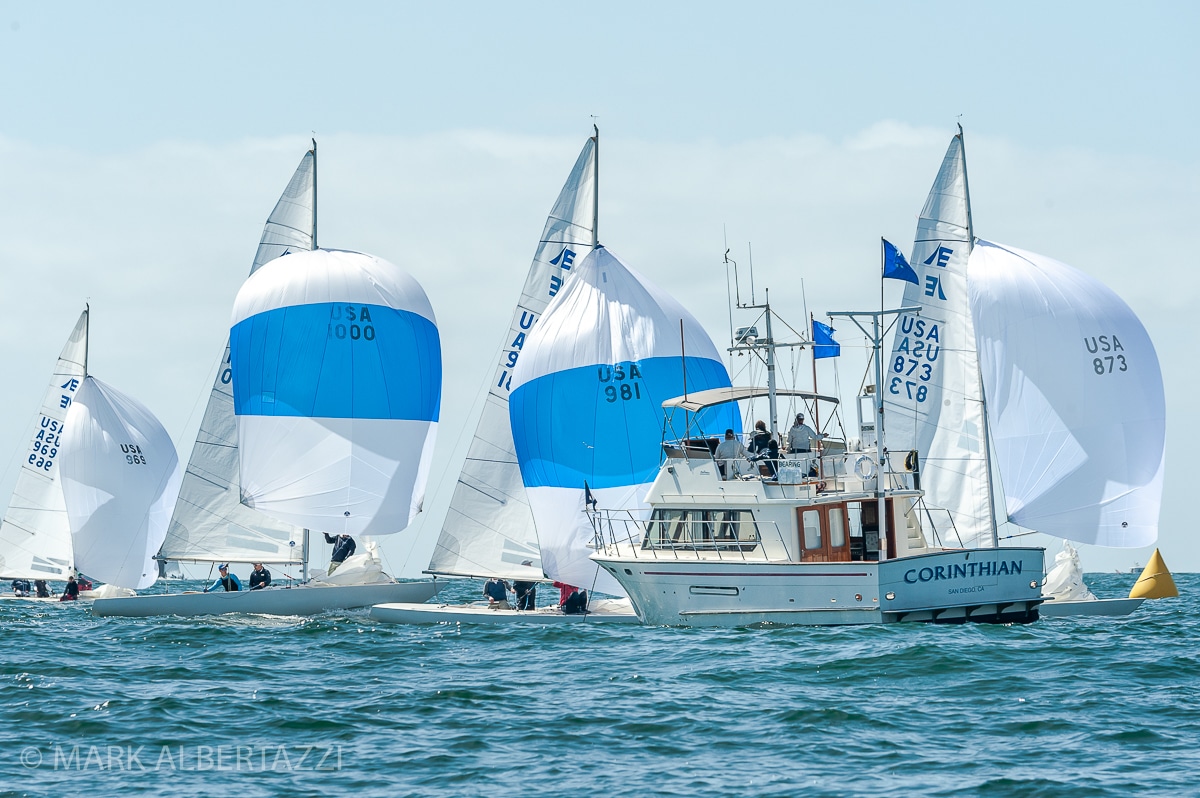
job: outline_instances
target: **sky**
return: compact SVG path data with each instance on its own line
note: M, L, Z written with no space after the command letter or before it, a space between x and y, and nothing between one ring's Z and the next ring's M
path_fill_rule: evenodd
M1187 397L1198 392L1190 318L1200 296L1190 233L1200 215L1200 161L1196 152L1199 7L1189 3L683 3L137 3L0 2L0 360L8 375L0 406L0 498L10 493L25 435L55 359L85 302L92 304L91 372L151 407L187 458L224 343L234 297L250 266L265 219L314 135L319 140L320 243L375 253L409 270L424 286L438 316L445 359L442 418L426 511L414 526L383 543L391 571L416 577L428 561L490 370L548 211L594 121L601 129L600 239L633 267L677 296L723 346L729 330L725 249L738 261L745 293L751 259L756 291L797 327L810 312L879 306L878 237L909 247L921 205L958 123L965 129L976 234L1071 263L1114 288L1142 318L1159 352L1167 391L1168 451L1159 545L1169 568L1200 571L1200 551L1186 501L1190 453L1200 442ZM867 365L862 348L849 335L836 375L824 367L819 379L850 397ZM1144 565L1150 550L1083 549L1087 571Z

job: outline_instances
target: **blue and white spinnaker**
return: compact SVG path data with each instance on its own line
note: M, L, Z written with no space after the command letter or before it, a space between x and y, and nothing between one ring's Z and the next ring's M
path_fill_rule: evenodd
M235 302L230 341L235 411L237 415L242 501L264 513L296 525L332 533L381 535L403 530L421 510L440 411L442 350L434 315L424 290L410 275L387 261L363 253L321 249L294 253L264 265L242 287Z
M629 510L640 516L649 510L643 499L660 466L664 401L684 393L692 391L731 386L730 378L712 341L692 315L670 296L644 279L606 249L597 246L577 267L575 276L553 300L528 337L513 376L509 413L522 477L537 526L545 574L556 580L614 595L625 594L616 581L590 561L592 530L584 511L585 483L603 509ZM705 410L704 429L741 428L735 404ZM681 321L685 356L681 355Z

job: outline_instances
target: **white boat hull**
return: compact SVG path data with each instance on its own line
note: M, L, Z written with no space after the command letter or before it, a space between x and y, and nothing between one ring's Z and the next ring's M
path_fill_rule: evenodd
M643 623L660 625L735 626L763 623L810 625L850 625L912 621L948 623L975 622L1028 622L1037 619L1042 573L1042 549L1009 548L944 551L882 562L790 562L647 556L643 551L628 556L594 555L595 559L623 585Z
M101 616L142 617L162 615L174 615L184 617L241 613L277 615L312 615L331 610L360 608L386 602L409 601L414 602L427 600L435 595L442 585L433 581L408 582L341 586L307 585L251 591L202 593L198 592L99 599L92 602L92 614Z
M586 614L565 614L554 608L547 607L534 611L492 609L484 604L472 605L423 604L415 603L391 603L376 605L370 610L370 617L379 622L405 624L453 623L503 624L508 623L537 624L586 623L640 623L629 601L614 601L602 600L592 602L592 609Z
M1141 598L1121 598L1117 599L1097 599L1074 601L1066 601L1048 600L1040 606L1039 613L1041 617L1055 618L1060 617L1105 616L1122 616L1129 615L1141 605L1145 599Z

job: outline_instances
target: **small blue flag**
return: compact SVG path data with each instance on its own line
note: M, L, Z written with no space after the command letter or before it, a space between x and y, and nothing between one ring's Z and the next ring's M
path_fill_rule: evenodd
M813 359L836 357L840 355L840 345L833 339L834 328L813 319L812 323L813 331Z
M586 481L584 482L585 493L585 506L595 510L598 504L598 500L593 495Z
M920 281L916 273L908 263L903 253L897 248L885 239L883 239L884 256L883 271L883 278L899 279L919 285Z

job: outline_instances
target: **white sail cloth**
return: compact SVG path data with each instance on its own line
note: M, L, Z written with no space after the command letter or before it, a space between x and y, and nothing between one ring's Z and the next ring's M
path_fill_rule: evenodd
M577 264L594 245L596 139L588 138L549 215L499 354L499 361L490 375L482 414L462 468L428 570L438 573L475 576L495 575L514 580L539 580L543 575L540 549L534 521L522 481L509 418L509 398L513 372L532 328Z
M149 410L139 402L90 376L83 380L68 411L61 449L62 489L72 534L76 568L89 576L124 588L141 589L153 585L159 570L153 558L164 538L180 482L177 454L169 435Z
M39 413L35 415L25 439L26 447L21 456L21 466L10 502L0 525L0 579L66 579L73 569L71 534L60 482L62 433L68 409L86 373L88 314L86 309L80 316L60 354Z
M1019 525L1078 542L1116 547L1142 547L1156 541L1162 490L1165 449L1165 399L1161 371L1154 347L1143 325L1125 302L1101 282L1052 258L980 240L971 256L969 270L970 297L993 443L1009 518Z
M248 279L235 300L230 341L233 390L238 429L242 500L249 506L286 522L332 533L381 535L404 530L422 507L440 407L441 385L441 348L433 311L422 288L410 275L385 260L357 252L318 250L291 254L267 264Z
M544 572L557 581L616 595L625 595L615 580L589 559L593 532L584 510L585 484L603 510L629 510L639 517L648 511L644 496L661 463L662 402L689 391L730 386L730 378L713 343L692 315L670 296L644 279L603 247L597 247L578 266L576 273L554 300L528 337L513 376L510 416L521 473L537 525ZM705 410L710 417L701 422L705 429L737 427L735 404Z
M920 216L909 262L918 275L919 284L905 283L903 306L920 306L919 314L903 314L897 322L892 352L885 366L882 390L885 412L885 440L891 452L918 451L926 502L949 513L957 538L947 531L942 542L970 547L992 544L994 519L988 475L985 417L967 286L967 264L972 245L970 203L962 132L953 138Z
M299 563L303 558L302 531L295 526L272 519L241 504L237 436L233 400L229 342L216 372L206 409L185 471L179 495L160 557L171 560ZM315 245L315 150L305 154L266 223L250 274L266 263L291 252L311 250Z
M1047 573L1043 586L1042 595L1061 601L1091 601L1096 599L1084 581L1079 554L1069 541L1064 541L1062 549L1056 556L1054 564Z

